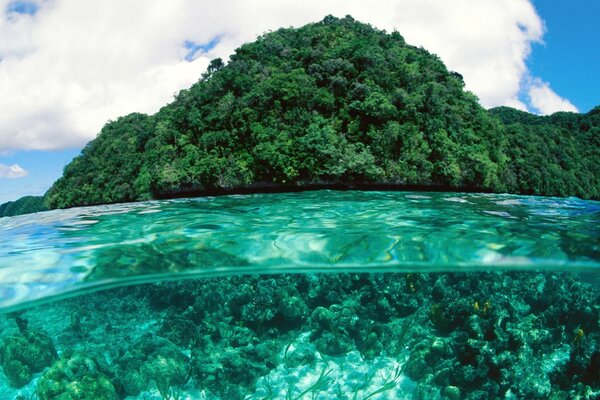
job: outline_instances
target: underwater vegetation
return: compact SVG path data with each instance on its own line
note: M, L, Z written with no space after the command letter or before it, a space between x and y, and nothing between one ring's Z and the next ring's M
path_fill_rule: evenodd
M566 399L596 399L600 394L600 307L598 286L593 275L544 272L482 272L478 273L300 274L234 276L196 280L156 283L109 290L6 315L0 321L1 334L0 343L0 390L5 398L74 399L118 399L131 398L180 399L189 398L228 399L422 399L485 399L489 398Z

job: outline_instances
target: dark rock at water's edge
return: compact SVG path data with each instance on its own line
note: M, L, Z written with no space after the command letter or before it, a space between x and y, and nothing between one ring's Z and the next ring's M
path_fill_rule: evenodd
M366 398L374 392L420 399L543 398L595 399L600 393L600 294L597 286L586 282L589 277L577 274L528 272L478 273L381 274L255 275L160 283L110 290L27 310L0 320L0 362L5 376L0 375L0 391L18 393L9 387L22 387L20 394L35 393L41 400L73 395L75 389L88 394L86 398L121 398L154 393L155 398L198 393L224 399L268 398L269 390L272 396L298 398L305 390L322 398ZM366 372L349 374L355 368L370 368ZM15 360L19 362L21 373L16 373ZM300 376L314 376L301 382Z
M465 91L461 74L449 71L437 56L406 43L398 32L387 33L348 17L340 19L328 15L322 22L270 32L236 50L226 65L220 58L212 61L202 78L154 115L132 114L108 123L66 168L63 175L46 194L45 200L50 209L247 189L265 185L293 188L328 182L348 186L375 184L428 187L437 186L516 193L600 198L600 107L586 114L558 113L545 118L502 107L487 112L472 93Z
M492 193L490 189L479 187L463 188L455 186L445 185L409 185L405 184L346 182L323 182L288 184L276 184L269 182L258 182L251 184L237 187L225 188L197 189L199 188L179 188L175 190L153 194L158 199L186 198L230 195L239 194L249 194L290 193L325 190L344 191L376 191L419 192L446 192L469 193Z

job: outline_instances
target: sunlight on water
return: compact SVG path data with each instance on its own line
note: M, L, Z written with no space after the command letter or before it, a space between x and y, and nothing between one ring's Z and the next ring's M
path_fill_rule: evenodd
M600 203L571 198L565 199L491 194L356 192L317 191L287 194L260 194L122 204L62 210L0 219L0 308L7 308L84 289L121 285L127 282L243 272L328 271L449 271L503 268L531 268L573 270L596 270L600 265Z

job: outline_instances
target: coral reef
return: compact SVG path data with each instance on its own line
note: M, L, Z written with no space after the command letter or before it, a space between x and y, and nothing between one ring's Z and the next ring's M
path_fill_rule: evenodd
M37 386L36 392L40 400L50 400L54 399L69 400L95 400L99 399L110 400L116 400L119 398L113 385L109 378L101 372L96 361L81 353L75 353L68 356L63 356L57 361L44 373Z
M3 338L0 344L0 363L10 385L17 388L22 387L31 381L34 373L38 373L51 364L57 357L57 353L52 340L46 333L40 330L28 329L27 322L17 315L16 321L20 331Z
M126 347L130 348L115 362L115 381L120 393L129 396L135 396L153 384L160 393L167 393L171 387L181 385L187 382L189 375L189 360L175 344L166 339L147 333L136 343Z
M600 396L600 306L598 289L585 275L545 272L505 272L501 273L359 274L318 274L234 276L193 281L165 282L98 293L27 311L17 321L17 330L11 321L0 343L0 362L10 385L27 388L34 375L44 371L34 389L40 399L124 398L131 395L154 399L170 398L185 391L199 390L222 399L268 398L269 390L280 390L297 397L316 383L323 398L352 398L352 390L364 396L398 396L393 385L405 385L408 398L423 399L542 398L559 399L593 399ZM340 360L352 360L353 369L359 361L367 365L381 363L399 371L388 370L389 379L361 387L357 373L348 375L356 387L332 380L346 376ZM57 324L51 335L28 328L27 320L51 325L50 315L63 317L62 325ZM288 389L269 379L287 379L285 374L309 374L313 378ZM332 395L334 389L345 393ZM54 345L62 355L59 360Z

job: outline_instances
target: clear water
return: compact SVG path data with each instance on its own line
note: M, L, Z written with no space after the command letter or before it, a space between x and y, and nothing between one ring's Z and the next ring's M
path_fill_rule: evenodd
M410 271L414 272L529 268L597 271L600 266L600 203L581 200L486 194L367 192L344 192L321 191L286 194L231 196L87 207L0 219L0 307L5 308L87 288L121 285L130 281L151 280L215 274L322 271Z
M80 399L107 398L323 399L550 398L598 398L600 373L599 281L600 263L600 203L581 200L493 194L321 191L299 193L243 195L162 201L80 208L0 219L0 310L5 314L0 323L0 398Z

